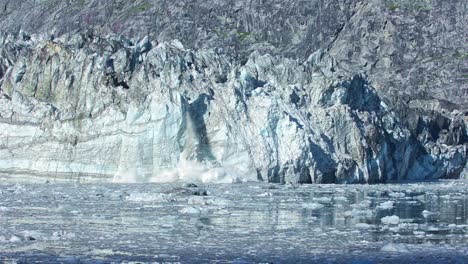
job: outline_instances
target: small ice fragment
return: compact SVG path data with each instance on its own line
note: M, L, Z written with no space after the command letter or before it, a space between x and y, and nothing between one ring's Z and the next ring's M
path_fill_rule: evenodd
M406 196L405 193L401 192L393 192L389 194L390 197L397 198L402 198Z
M435 214L433 212L426 210L425 209L422 213L423 217L425 218L430 217L428 216Z
M64 206L61 205L59 206L54 210L57 212L63 212L67 211L67 208Z
M382 218L381 221L384 224L388 225L392 224L390 225L395 225L399 224L400 220L398 216L394 215L390 216L387 216Z
M356 207L361 208L369 208L371 206L372 202L369 200L364 200L360 202Z
M221 215L228 215L232 213L226 209L221 209L216 211L215 210L214 214Z
M341 201L345 202L349 200L345 197L343 196L337 196L333 198L335 199L333 200L337 201Z
M224 206L228 206L230 203L230 201L226 199L218 198L214 198L206 200L206 204L209 205Z
M76 237L76 235L75 234L71 232L67 232L63 230L59 230L61 231L57 231L53 232L52 237L50 239L55 241L63 239L71 239Z
M81 263L80 259L79 259L75 257L70 257L66 256L68 257L62 257L58 259L59 261L59 263Z
M196 188L199 186L194 183L184 183L183 186L185 188Z
M125 199L129 201L136 202L168 202L172 198L170 194L164 194L160 193L158 194L138 193L132 193L125 198Z
M10 239L9 241L12 243L18 243L22 241L22 240L19 236L15 235L13 235Z
M378 208L376 209L384 210L388 210L393 208L394 206L394 201L388 201L386 202L382 203L376 207Z
M236 259L231 263L236 264L251 264L254 262L251 262L245 259Z
M195 205L205 205L207 204L203 197L199 196L193 196L188 199L188 204Z
M366 223L359 223L355 225L356 228L361 229L369 229L373 227L374 226Z
M179 213L184 214L200 214L200 210L196 208L192 207L185 207L180 210L179 209Z
M381 248L381 251L386 252L402 253L409 252L408 248L403 244L401 244L389 243Z
M317 198L316 201L322 203L327 203L331 202L332 199L328 197L319 197L321 198Z
M373 217L374 213L374 211L372 210L363 210L353 209L351 212L352 216L355 217L365 217L369 218Z
M302 204L302 207L306 209L317 210L322 209L324 206L318 203L305 203L307 204Z

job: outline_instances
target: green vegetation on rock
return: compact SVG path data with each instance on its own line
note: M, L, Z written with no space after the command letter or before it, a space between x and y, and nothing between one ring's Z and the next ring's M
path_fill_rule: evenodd
M153 5L147 2L144 3L130 8L129 12L132 13L140 13L148 10L152 8L153 6Z

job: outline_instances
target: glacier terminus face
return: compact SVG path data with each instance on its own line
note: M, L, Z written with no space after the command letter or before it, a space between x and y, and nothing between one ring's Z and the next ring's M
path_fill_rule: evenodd
M80 35L66 35L52 41L40 35L25 39L3 34L0 39L2 54L8 54L7 69L1 81L0 170L7 175L42 177L55 180L134 182L170 182L179 181L220 182L257 181L304 183L370 183L459 177L466 165L466 145L458 145L466 135L463 124L455 118L450 124L451 138L435 142L422 138L431 131L423 131L417 139L395 113L379 96L363 74L354 74L341 69L338 62L321 49L302 61L253 52L243 64L219 53L215 49L194 51L186 49L178 40L159 44L146 37L134 44L115 37L104 38Z

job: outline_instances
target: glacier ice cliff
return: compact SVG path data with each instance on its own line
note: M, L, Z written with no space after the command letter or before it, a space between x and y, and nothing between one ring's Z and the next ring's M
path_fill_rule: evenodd
M466 96L455 96L466 90L466 83L446 85L447 91L453 98L443 99L437 81L430 80L435 61L424 70L404 68L406 56L413 56L413 51L398 50L401 40L389 39L398 25L382 17L368 19L372 10L383 10L375 0L362 5L353 1L330 1L339 5L353 3L350 13L336 31L329 29L311 36L306 32L295 32L288 37L298 45L286 45L287 35L275 40L267 34L266 41L252 41L250 36L262 30L268 34L270 25L256 26L232 33L228 43L216 43L210 33L178 37L176 33L153 34L159 25L147 26L151 33L117 34L115 23L98 27L99 15L79 18L90 24L88 30L66 23L63 7L74 7L78 10L98 10L103 1L64 1L46 9L45 22L33 24L24 17L20 29L14 28L14 16L34 1L25 1L15 10L11 1L1 1L5 12L1 23L5 30L0 36L0 172L11 177L29 177L44 176L65 179L113 180L117 182L159 182L181 180L194 181L197 173L204 182L233 182L244 180L303 183L372 183L466 177L467 164ZM164 9L184 18L182 7L162 1L137 1L131 5L111 0L126 7L128 28L144 27L132 16L158 13L158 4L165 3ZM362 28L371 22L380 23L387 29L377 33L371 25L365 30L371 37L357 46L355 38L365 38ZM434 96L422 96L413 72L428 86L434 81ZM213 13L223 14L230 1L214 1ZM360 49L359 53L343 57L349 47ZM385 9L390 13L410 8L402 4L397 8ZM304 27L320 24L304 21ZM116 15L106 13L110 22ZM58 21L49 21L52 17L59 17ZM205 37L207 45L200 44ZM288 12L280 15L287 19ZM323 22L330 26L336 22ZM257 5L252 10L264 8Z

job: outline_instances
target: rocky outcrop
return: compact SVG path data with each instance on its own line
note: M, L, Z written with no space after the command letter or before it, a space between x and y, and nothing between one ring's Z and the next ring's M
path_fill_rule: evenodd
M203 1L187 0L136 0L132 1L118 0L0 0L0 28L6 32L17 32L21 30L32 33L47 33L51 38L92 29L97 35L122 34L137 41L141 37L149 35L155 40L163 42L179 39L185 47L193 50L215 48L221 53L234 56L241 60L247 58L254 50L264 54L279 55L304 61L311 54L319 49L325 50L337 59L343 67L352 72L365 72L380 95L389 100L403 102L419 100L428 105L433 105L432 99L443 101L443 108L449 112L458 108L468 110L467 62L466 29L468 25L466 0L441 1L433 0L318 0L303 1L299 0L207 0Z
M454 1L444 6L429 1L431 10L404 2L358 1L311 1L303 6L300 1L281 1L275 4L258 1L208 1L190 6L191 1L136 1L132 4L122 1L94 1L23 1L13 8L12 1L0 1L4 10L0 24L6 32L0 34L0 170L8 174L42 175L75 179L82 177L120 181L164 181L185 178L180 164L197 164L203 181L231 181L239 178L277 182L324 183L368 183L460 177L466 169L467 154L466 83L460 75L466 65L460 33L463 14L453 13L453 19L426 24L431 17L445 18L450 8L456 10L461 3ZM459 55L435 60L444 44L446 49ZM233 13L225 11L237 3L250 4ZM408 20L416 25L409 31L401 29ZM25 19L32 12L44 22Z

